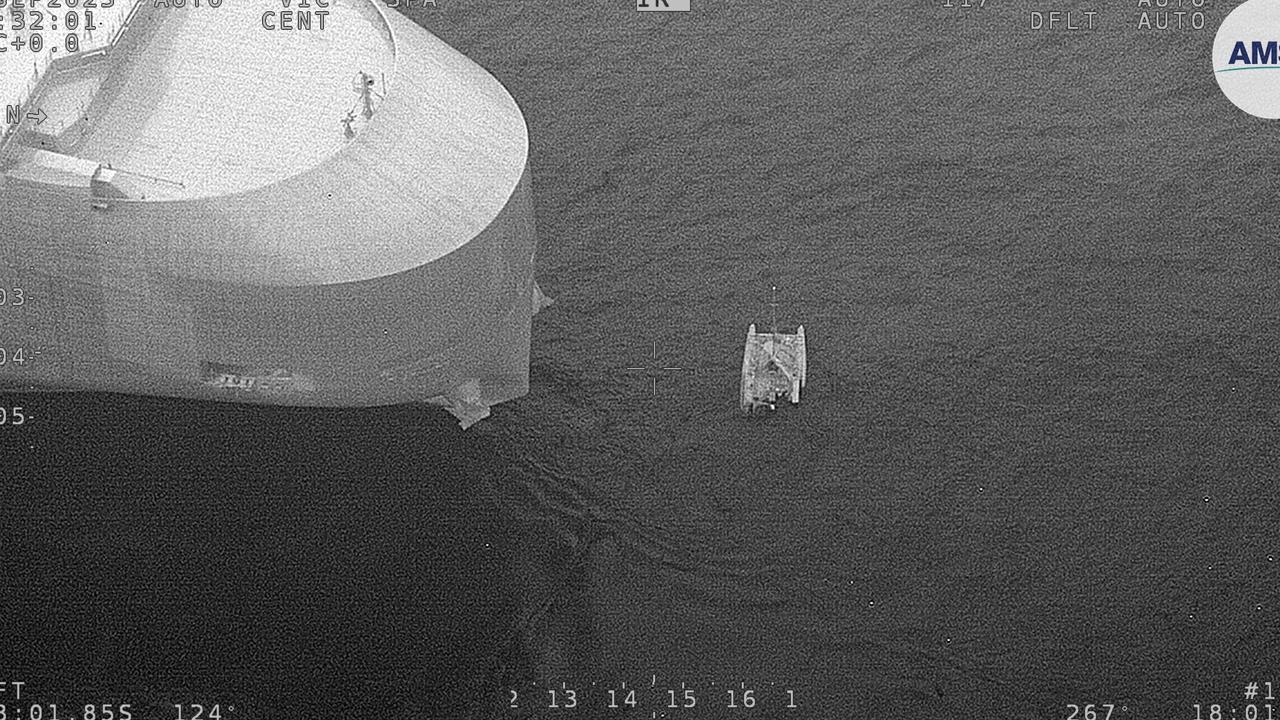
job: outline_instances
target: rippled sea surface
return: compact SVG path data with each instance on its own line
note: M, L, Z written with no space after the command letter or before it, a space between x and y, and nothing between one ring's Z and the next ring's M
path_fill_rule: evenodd
M548 685L601 693L606 686L698 687L701 717L728 717L726 687L753 687L768 700L754 717L1065 718L1067 704L1114 703L1135 717L1194 717L1192 703L1237 702L1247 680L1280 680L1280 512L1276 400L1280 395L1275 126L1237 112L1219 93L1208 64L1214 29L1230 7L1212 7L1205 32L1137 33L1129 6L1109 8L1095 33L1027 31L1028 2L969 11L885 2L737 4L642 16L625 3L442 3L410 14L500 78L527 115L539 238L538 281L557 302L535 319L531 393L464 433L435 409L277 410L95 395L43 398L54 427L26 434L0 496L4 586L0 662L45 684L156 703L226 698L260 716L507 717L508 687L545 706ZM769 286L778 286L780 326L806 325L810 374L802 405L744 418L735 403L747 324L769 324ZM783 713L782 690L791 688L803 710Z

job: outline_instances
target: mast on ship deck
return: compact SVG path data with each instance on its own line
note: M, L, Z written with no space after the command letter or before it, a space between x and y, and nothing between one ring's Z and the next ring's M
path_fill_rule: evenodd
M771 302L770 300L771 313L770 357L776 360L776 343L778 332L777 320L776 316L777 304L776 293L777 289L776 285L771 287Z

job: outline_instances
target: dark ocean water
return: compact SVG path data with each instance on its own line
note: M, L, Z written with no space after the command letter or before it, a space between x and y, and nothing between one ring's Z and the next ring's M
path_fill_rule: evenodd
M1115 718L1195 718L1193 703L1242 706L1246 681L1280 683L1280 520L1276 399L1280 394L1275 126L1239 113L1219 94L1208 64L1214 29L1234 4L1210 6L1205 32L1136 32L1130 4L1107 6L1096 33L1029 33L1027 11L1087 7L1000 4L978 11L890 3L696 4L693 13L639 15L625 3L443 3L412 15L500 78L527 114L539 234L538 281L558 302L536 318L531 393L465 433L436 410L406 407L353 411L276 410L94 395L41 398L50 429L33 429L5 471L0 670L48 687L144 703L237 701L243 717L606 717L604 688L641 687L637 718L666 710L666 689L696 689L699 705L674 717L1067 718L1067 703L1116 703ZM811 360L804 404L762 417L742 417L735 401L746 325L768 322L769 286L778 285L781 326L806 325ZM727 688L754 688L762 704L750 712L727 710ZM548 710L548 686L579 691L577 712ZM652 378L627 366L689 367ZM514 687L522 711L503 710ZM801 709L783 711L791 688Z

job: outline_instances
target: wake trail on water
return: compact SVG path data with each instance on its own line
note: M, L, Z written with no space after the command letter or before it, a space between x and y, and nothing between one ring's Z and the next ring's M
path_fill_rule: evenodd
M697 530L703 526L661 522L646 517L642 508L629 508L591 487L588 480L568 471L552 460L523 453L516 457L508 457L505 466L519 471L503 477L489 479L489 492L497 504L512 517L552 527L565 538L566 544L582 555L595 542L608 539L617 544L620 550L629 551L633 558L702 579L766 579L778 571L781 566L774 554L752 550L728 550L715 548L708 541L708 532Z

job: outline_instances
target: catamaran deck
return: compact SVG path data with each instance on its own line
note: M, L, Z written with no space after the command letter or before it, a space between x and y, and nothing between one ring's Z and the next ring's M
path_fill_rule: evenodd
M799 325L795 334L781 333L757 333L755 324L751 324L748 330L744 351L740 405L745 412L762 407L774 408L783 398L788 398L793 405L800 402L800 392L806 381L807 367L807 352L803 325Z

